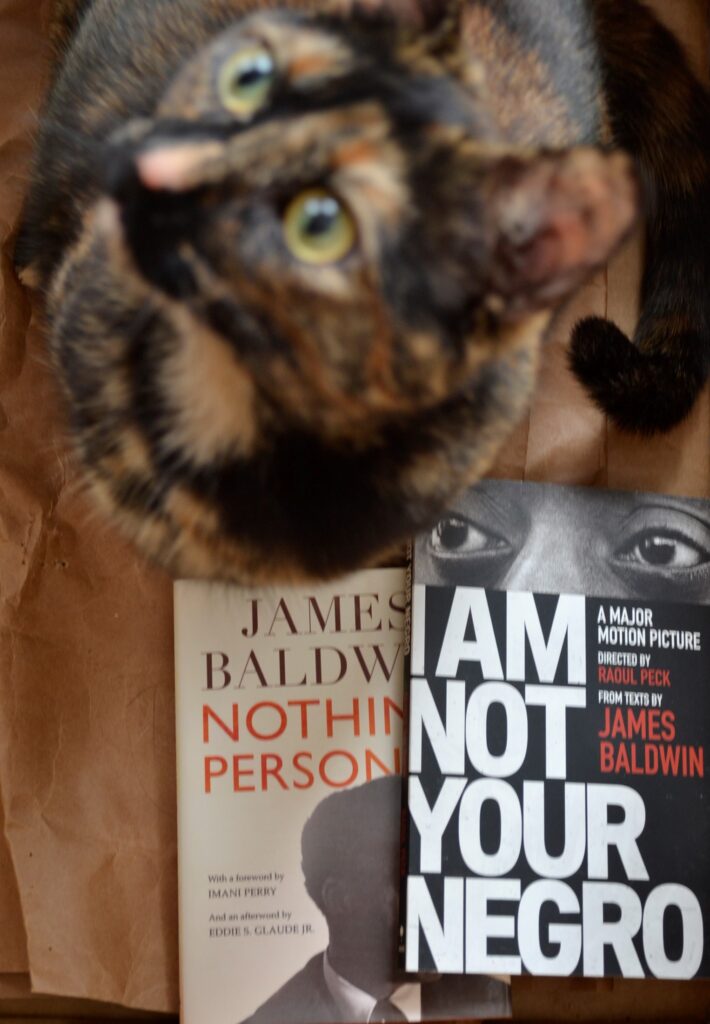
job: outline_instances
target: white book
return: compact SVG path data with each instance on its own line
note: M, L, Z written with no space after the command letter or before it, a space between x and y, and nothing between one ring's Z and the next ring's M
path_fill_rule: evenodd
M333 584L261 590L183 581L175 585L175 640L179 831L180 955L182 1018L186 1024L324 1024L337 1021L413 1020L504 1015L509 1011L508 987L487 977L423 982L398 969L401 779L403 764L405 571L387 569L363 572Z

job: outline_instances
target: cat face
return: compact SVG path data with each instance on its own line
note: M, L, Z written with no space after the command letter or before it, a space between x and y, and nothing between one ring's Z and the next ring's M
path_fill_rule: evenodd
M373 427L375 419L433 403L450 394L479 355L467 341L481 306L486 240L480 193L484 169L457 149L492 133L474 100L440 65L418 67L374 34L347 40L345 27L279 13L255 15L222 36L190 62L168 90L151 124L141 127L114 169L113 193L119 197L127 243L146 278L184 302L240 352L257 349L250 369L278 417L288 416L302 426L340 436Z
M53 288L54 345L72 407L77 438L95 488L147 549L180 573L252 579L326 574L361 564L432 519L450 495L482 473L520 412L534 380L535 355L551 309L605 259L633 221L635 192L627 161L585 149L548 155L514 153L495 128L495 118L473 67L384 25L276 10L252 15L219 35L181 68L149 118L130 122L111 138L102 194Z

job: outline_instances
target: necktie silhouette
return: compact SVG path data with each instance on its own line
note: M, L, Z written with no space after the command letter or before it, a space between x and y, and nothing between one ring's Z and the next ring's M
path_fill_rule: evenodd
M407 1017L387 998L378 1000L369 1018L370 1024L389 1024L389 1022L397 1022L401 1024L401 1022L407 1022Z

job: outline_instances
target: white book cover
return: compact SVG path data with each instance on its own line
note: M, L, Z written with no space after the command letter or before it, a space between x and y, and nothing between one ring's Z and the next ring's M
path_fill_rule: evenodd
M196 581L175 584L175 634L179 839L180 956L182 1019L187 1024L320 1024L353 1021L448 1019L506 1015L509 1011L508 986L488 978L425 980L401 974L397 965L399 915L401 772L403 767L405 571L385 569L364 572L330 585L253 590Z

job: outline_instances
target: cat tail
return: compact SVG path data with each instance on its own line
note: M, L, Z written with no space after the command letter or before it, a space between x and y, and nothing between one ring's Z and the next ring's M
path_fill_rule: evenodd
M593 317L580 322L573 333L570 357L571 367L601 408L622 428L647 434L672 428L688 414L710 374L710 94L692 74L679 43L642 4L629 0L592 0L601 46L605 86L614 141L636 158L647 198L646 257L641 296L642 312L632 343L613 322Z

